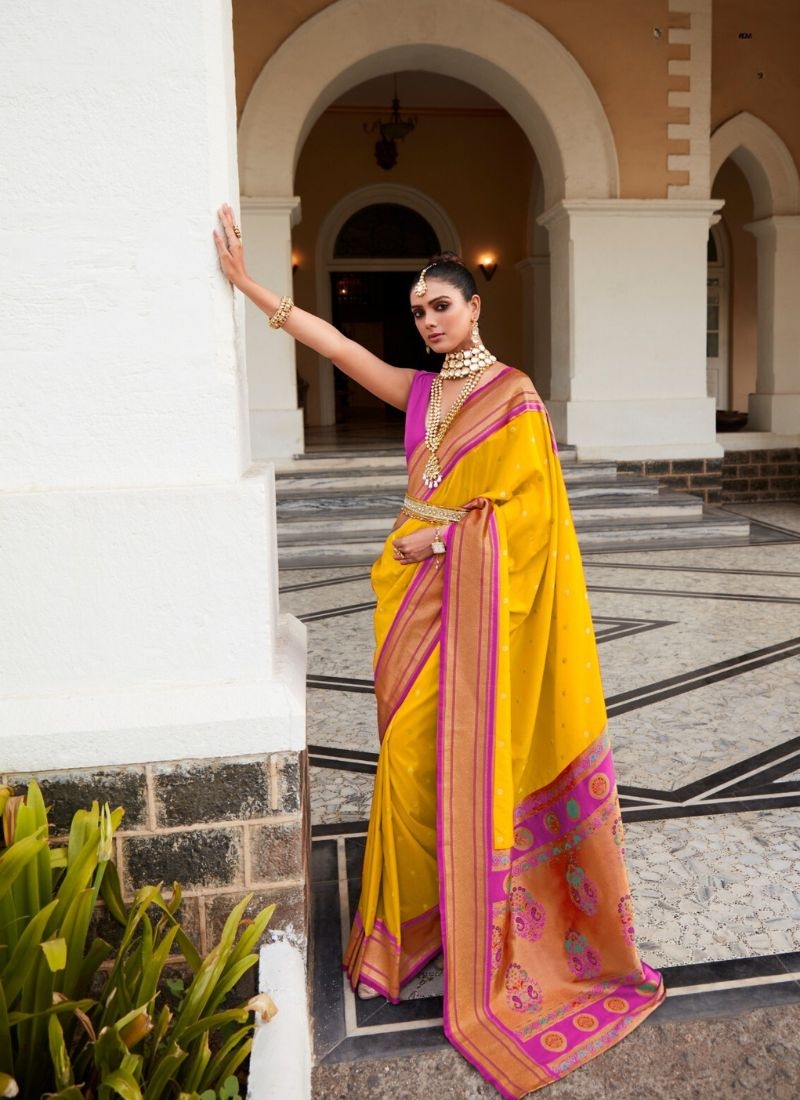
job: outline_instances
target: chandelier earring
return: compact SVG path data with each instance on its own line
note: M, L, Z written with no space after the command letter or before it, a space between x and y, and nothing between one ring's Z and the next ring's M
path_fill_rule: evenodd
M481 340L479 331L477 318L472 322L471 333L471 340L474 346L478 346L481 344Z

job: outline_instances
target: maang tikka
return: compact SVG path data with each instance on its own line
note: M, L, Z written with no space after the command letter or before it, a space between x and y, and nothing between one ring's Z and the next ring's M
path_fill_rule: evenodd
M426 273L434 264L430 264L421 270L417 283L415 283L414 292L418 297L423 297L427 291L427 284L425 278Z

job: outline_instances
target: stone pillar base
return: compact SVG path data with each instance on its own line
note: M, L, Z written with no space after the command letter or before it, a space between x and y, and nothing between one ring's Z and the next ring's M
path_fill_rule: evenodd
M649 400L549 400L547 404L558 441L577 446L579 459L656 459L721 457L722 451L713 434L715 412L713 398L674 399L666 398Z
M766 431L781 435L791 435L800 432L800 393L782 393L764 394L756 393L749 396L748 417L748 429L754 431Z

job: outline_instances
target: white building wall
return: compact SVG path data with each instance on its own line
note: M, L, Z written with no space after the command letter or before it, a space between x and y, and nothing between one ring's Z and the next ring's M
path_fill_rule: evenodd
M0 168L4 210L0 233L0 359L3 377L0 434L0 693L0 751L7 771L250 752L303 745L302 633L278 616L272 469L250 469L243 347L243 308L220 273L211 237L217 205L238 195L230 0L140 0L135 9L88 0L61 5L35 0L0 8L0 36L10 47L0 73L0 108L7 154Z

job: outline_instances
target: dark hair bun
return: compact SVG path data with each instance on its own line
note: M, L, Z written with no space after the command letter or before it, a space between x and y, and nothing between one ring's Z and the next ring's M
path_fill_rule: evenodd
M455 263L465 267L467 266L463 259L457 254L451 251L445 251L436 254L430 258L429 265L436 265L444 263Z

